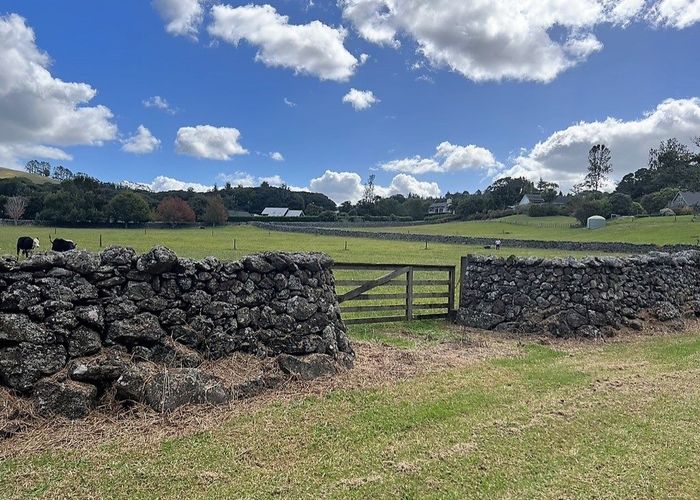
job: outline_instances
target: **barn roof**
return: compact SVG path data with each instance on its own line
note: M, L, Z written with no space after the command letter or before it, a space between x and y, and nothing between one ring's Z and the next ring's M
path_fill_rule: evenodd
M535 203L542 203L544 202L544 198L539 194L531 194L529 193L524 196L527 196L529 201Z
M285 216L288 217L300 217L304 216L304 212L301 210L288 210Z
M262 211L261 215L265 216L278 217L284 217L290 209L282 207L267 207Z

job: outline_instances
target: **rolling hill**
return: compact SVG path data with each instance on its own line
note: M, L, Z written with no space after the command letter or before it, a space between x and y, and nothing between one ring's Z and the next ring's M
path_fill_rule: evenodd
M53 179L46 177L22 171L10 169L8 168L0 167L0 180L4 179L8 179L16 177L20 177L25 178L33 182L38 184L51 183L56 183L57 181Z

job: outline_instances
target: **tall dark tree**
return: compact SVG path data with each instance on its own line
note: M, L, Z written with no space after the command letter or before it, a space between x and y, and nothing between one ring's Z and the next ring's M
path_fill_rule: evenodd
M604 183L612 172L612 157L610 149L605 144L597 144L590 149L588 156L588 172L586 176L585 183L588 188L594 191L600 191Z
M505 177L497 180L489 186L485 192L489 200L490 209L504 209L517 203L521 200L524 194L535 192L535 187L533 183L527 179L521 177L519 178Z
M362 200L365 204L370 204L374 203L375 199L375 174L370 174L364 188Z
M52 178L61 181L69 180L75 177L72 171L62 166L56 166L53 170Z

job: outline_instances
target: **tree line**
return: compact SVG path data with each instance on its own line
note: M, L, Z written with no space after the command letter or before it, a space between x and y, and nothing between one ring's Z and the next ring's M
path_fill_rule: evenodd
M84 174L71 174L58 183L34 183L29 179L18 177L0 180L0 210L4 216L14 220L28 219L50 224L137 224L149 221L161 221L170 224L192 223L223 224L229 219L229 211L241 214L259 214L267 205L302 210L311 215L318 215L336 210L336 204L322 193L294 192L285 187L274 187L264 182L258 187L226 186L220 190L216 185L212 191L205 193L197 193L192 190L157 193L144 190L134 190L116 184L103 182ZM27 164L31 173L44 172L36 175L53 176L57 169L44 162L31 161ZM57 175L63 175L59 169Z
M589 151L586 177L582 182L573 186L570 193L565 197L556 183L541 179L536 184L525 178L503 178L496 181L483 192L448 194L456 203L456 214L463 219L474 219L503 216L516 212L512 208L527 194L540 194L546 202L542 205L530 205L527 210L530 216L573 215L583 224L592 214L609 217L613 214L622 215L657 215L681 191L700 191L700 153L675 138L671 138L650 149L647 166L624 176L611 193L602 191L610 182L610 176L613 171L613 153L605 144L594 145ZM700 147L700 137L693 140L695 146ZM560 203L552 204L557 199Z

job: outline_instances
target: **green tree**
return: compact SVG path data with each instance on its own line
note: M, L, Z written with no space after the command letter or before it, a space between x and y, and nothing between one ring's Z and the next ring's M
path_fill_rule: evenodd
M620 215L632 215L636 213L632 205L633 201L629 195L622 193L613 193L609 198L610 209L612 213Z
M304 211L304 214L308 216L318 216L322 211L321 207L318 206L313 203L309 203L306 207Z
M606 200L601 200L586 199L578 201L572 213L573 216L584 226L586 225L589 217L596 215L602 216L608 218L610 215L610 207Z
M216 195L209 197L207 207L203 219L204 222L211 225L225 225L228 220L228 212L220 195Z
M524 194L535 192L535 187L532 182L524 178L517 178L505 177L495 181L485 192L489 199L489 208L498 209L502 209L514 205L520 201Z
M650 215L659 213L661 209L665 208L668 204L677 194L679 190L675 188L665 188L657 192L648 194L641 198L640 202L645 211Z
M587 187L594 191L600 191L605 181L612 172L611 152L609 148L603 144L597 144L590 149L588 157L588 173L586 176L585 183Z
M150 208L148 203L142 196L130 191L123 191L118 194L109 202L108 209L109 217L115 222L123 223L126 228L129 223L142 223L150 220Z

